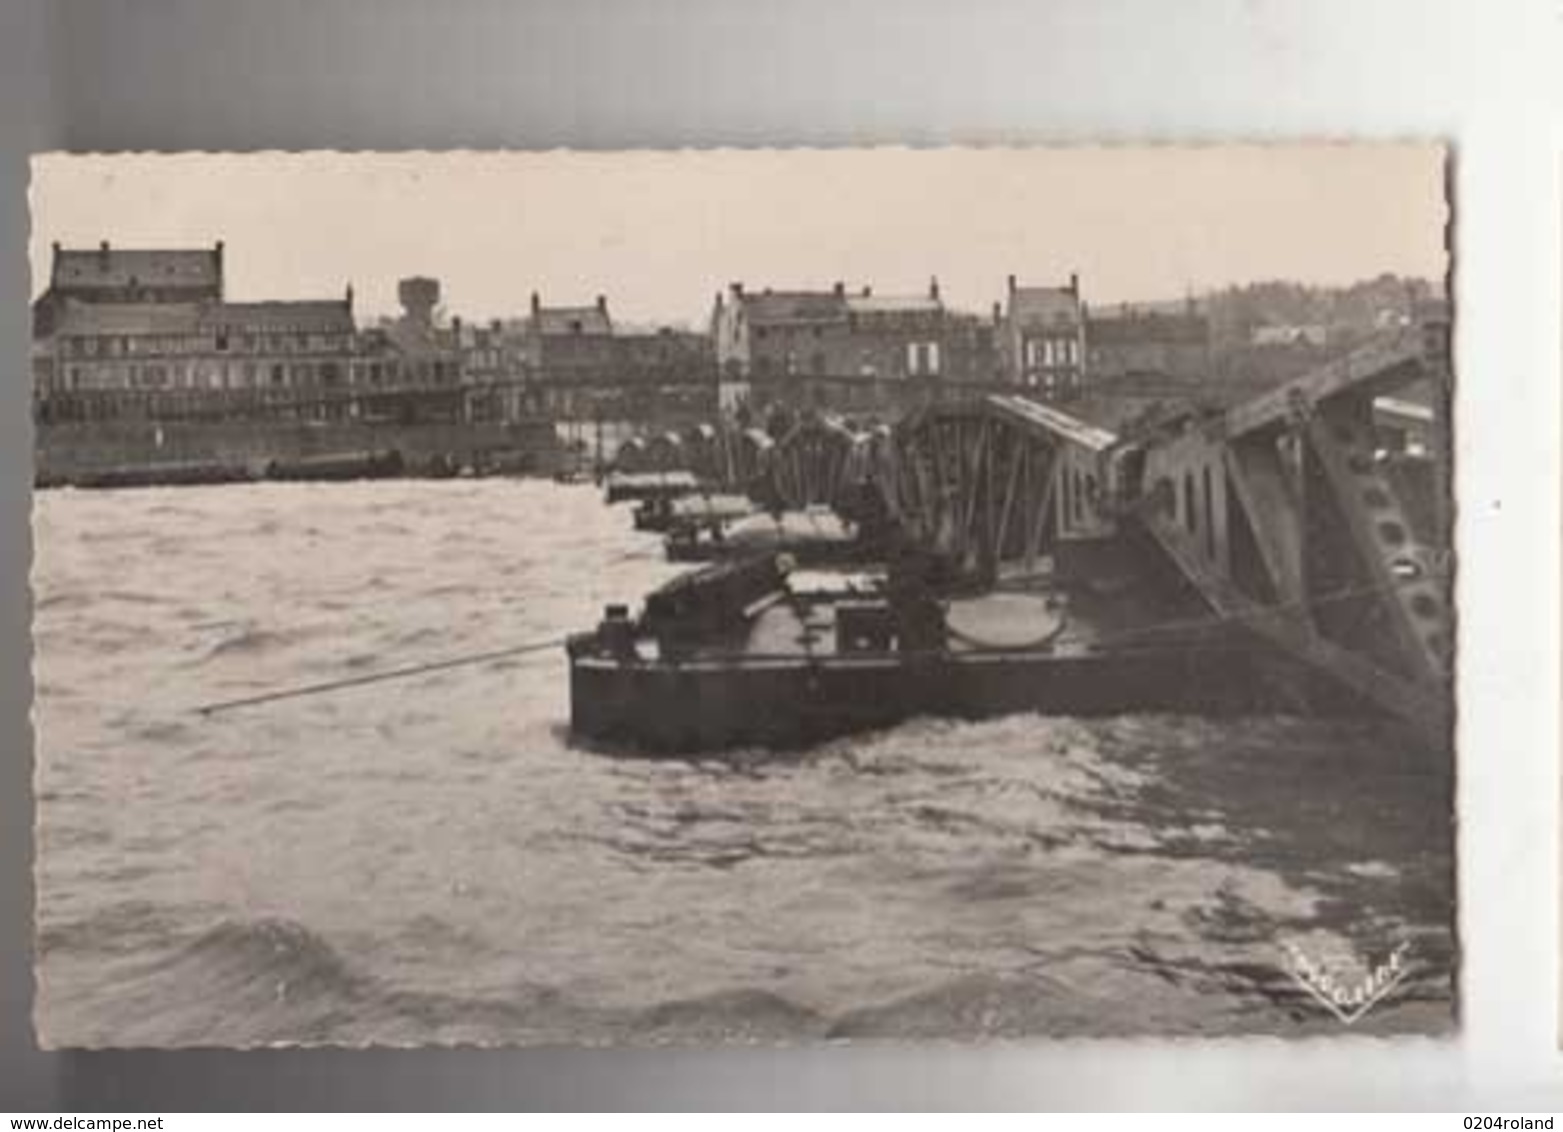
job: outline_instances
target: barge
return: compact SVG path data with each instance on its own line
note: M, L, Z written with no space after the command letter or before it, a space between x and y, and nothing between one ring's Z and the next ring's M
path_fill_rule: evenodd
M668 471L664 472L616 472L608 474L605 491L606 502L610 504L627 501L638 501L663 498L672 499L693 494L700 490L700 483L692 473L685 471Z
M679 497L660 496L643 500L634 508L633 521L636 530L663 533L677 530L719 527L724 524L753 515L756 510L755 504L745 496L728 494L702 494Z
M885 573L805 572L778 555L722 564L681 576L650 595L638 620L623 606L610 606L598 628L568 640L572 731L583 739L623 745L648 754L687 754L745 747L794 748L927 715L972 719L1019 713L1088 716L1151 712L1227 715L1297 709L1301 696L1316 710L1325 688L1231 626L1180 623L1140 630L1125 622L1122 594L1098 597L1085 586L939 596Z
M691 523L673 527L664 542L667 559L677 562L715 562L785 554L798 566L865 564L881 556L876 541L866 536L860 527L846 521L827 508L817 507L793 511L753 514L728 522Z

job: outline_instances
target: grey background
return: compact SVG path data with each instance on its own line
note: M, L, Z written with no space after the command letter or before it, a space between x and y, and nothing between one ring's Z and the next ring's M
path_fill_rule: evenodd
M1557 547L1534 516L1557 514L1557 352L1559 8L1546 0L1179 0L981 0L680 0L514 0L0 0L0 537L0 1110L55 1107L75 1111L220 1108L1191 1106L1542 1108L1563 1106L1563 1070L1556 1053ZM1060 1043L986 1048L871 1046L728 1050L322 1051L38 1054L28 1030L31 838L28 605L30 438L27 368L26 155L39 149L516 148L1219 139L1223 137L1448 137L1457 144L1461 550L1461 848L1464 1034L1457 1042ZM1476 369L1493 383L1476 392L1463 375Z

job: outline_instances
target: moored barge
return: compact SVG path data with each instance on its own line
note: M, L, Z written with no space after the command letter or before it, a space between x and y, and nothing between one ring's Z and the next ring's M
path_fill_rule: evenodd
M881 574L790 571L786 559L763 556L694 571L649 594L643 616L633 620L625 606L611 606L596 630L572 637L569 644L572 730L582 738L621 744L649 754L684 754L742 747L790 748L897 723L919 715L978 718L1025 712L1085 716L1154 712L1225 715L1286 710L1322 689L1241 632L1202 625L1156 631L1136 630L1122 622L1122 595L1100 601L1086 589L988 593L940 598Z
M636 501L662 498L673 499L696 493L700 488L700 483L692 473L685 471L668 471L664 472L613 472L607 478L605 492L606 502L610 504L626 501Z
M745 496L733 494L714 494L700 493L681 497L659 496L642 500L633 511L633 523L636 530L663 533L685 529L695 530L715 528L756 513L756 505Z
M859 526L846 521L827 508L815 507L792 511L752 514L734 520L674 525L664 542L667 559L677 562L718 562L784 554L797 566L867 564L882 555L877 540L868 536Z

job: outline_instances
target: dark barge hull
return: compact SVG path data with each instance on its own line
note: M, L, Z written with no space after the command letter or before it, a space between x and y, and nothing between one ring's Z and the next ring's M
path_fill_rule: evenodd
M1097 716L1153 712L1213 715L1270 713L1296 707L1299 672L1278 673L1273 657L1243 646L1195 652L1172 649L1058 655L1032 652L840 655L811 661L801 658L621 662L601 656L580 656L571 661L571 727L579 736L629 745L649 753L682 754L748 746L791 748L890 725L921 715L975 719L1030 712L1052 715ZM1338 704L1342 710L1361 710L1355 705Z

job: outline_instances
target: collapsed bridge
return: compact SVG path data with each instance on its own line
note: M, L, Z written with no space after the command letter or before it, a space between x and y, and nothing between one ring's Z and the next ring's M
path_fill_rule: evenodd
M715 488L743 492L774 511L825 505L847 514L869 493L908 538L979 584L994 586L1044 573L1109 574L1129 564L1142 576L1160 576L1192 593L1211 619L1236 624L1443 743L1448 739L1453 638L1450 580L1448 323L1438 320L1388 334L1281 387L1218 410L1184 411L1121 434L1016 394L928 404L892 426L856 431L840 421L815 414L794 422L778 434L708 425L634 445L623 454L627 471L688 469Z

